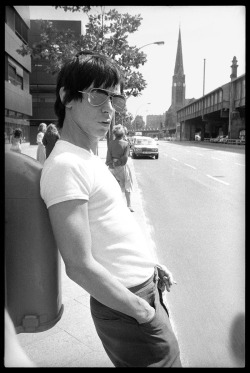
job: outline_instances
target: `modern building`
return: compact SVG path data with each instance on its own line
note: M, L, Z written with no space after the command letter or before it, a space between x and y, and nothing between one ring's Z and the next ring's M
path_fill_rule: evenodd
M52 75L46 72L46 66L50 63L44 59L40 59L38 60L32 60L32 70L30 78L30 91L32 95L32 101L33 115L30 121L30 144L36 144L36 139L38 127L41 122L48 124L57 122L57 118L54 112L55 93L57 74ZM69 29L73 30L76 35L81 35L81 21L51 20L55 28L59 31L65 31ZM37 43L41 40L41 20L30 20L30 36L29 40L30 45Z
M24 141L29 141L29 121L32 115L32 97L30 93L30 84L31 58L29 55L23 56L16 51L21 48L23 43L27 45L30 26L30 17L29 6L5 6L5 142L9 144L12 132L16 128L21 128L23 132Z

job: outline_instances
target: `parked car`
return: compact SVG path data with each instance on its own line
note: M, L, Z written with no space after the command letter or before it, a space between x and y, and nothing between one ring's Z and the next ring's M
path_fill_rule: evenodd
M222 143L227 143L228 137L229 136L221 136L220 140L218 141Z
M136 158L145 156L150 157L157 159L159 158L159 152L158 145L154 139L150 137L140 136L136 136L134 137L133 138L131 148L131 152L132 158Z
M219 135L221 136L217 136L216 138L212 138L211 137L210 142L216 143L220 142L220 139L224 136Z

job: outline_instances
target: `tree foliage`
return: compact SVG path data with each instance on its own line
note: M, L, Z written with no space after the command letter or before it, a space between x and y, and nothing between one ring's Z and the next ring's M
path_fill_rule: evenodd
M143 116L139 115L138 114L135 118L135 119L133 123L134 129L137 130L142 130L145 126L145 121L143 120Z
M90 14L91 6L55 6L55 8L62 8L66 11L82 11L88 15L88 22L86 25L86 34L79 36L74 34L73 30L67 30L61 31L57 30L52 21L38 20L41 30L41 40L30 46L23 44L18 51L21 55L31 54L32 58L45 60L47 73L56 74L65 61L72 58L77 52L87 49L104 53L117 61L124 75L125 87L125 94L128 96L132 95L136 96L140 95L142 90L146 88L146 82L141 73L137 70L147 61L146 55L134 46L130 46L127 39L130 34L137 31L141 23L142 17L139 15L132 16L127 13L122 15L115 9L109 10L106 14L103 6L98 13Z

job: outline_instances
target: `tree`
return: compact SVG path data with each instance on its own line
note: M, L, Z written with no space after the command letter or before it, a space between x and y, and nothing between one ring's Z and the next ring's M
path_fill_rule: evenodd
M37 43L31 46L23 45L18 51L21 55L31 54L32 58L44 60L50 63L45 66L47 73L56 74L64 62L69 59L81 50L87 49L102 52L117 61L123 73L125 84L125 94L127 97L131 95L136 96L140 95L142 90L146 88L146 82L143 78L142 74L138 71L139 67L147 61L146 54L141 51L135 46L129 46L128 39L129 34L136 32L141 24L142 17L139 15L132 16L127 13L121 15L115 8L105 13L105 7L100 6L101 12L90 14L91 6L55 6L55 8L62 8L66 11L83 11L88 17L88 21L85 35L76 36L72 30L59 31L54 27L53 22L44 20L39 20L41 31L41 40Z
M127 127L128 130L133 128L131 123L133 119L133 115L126 110L124 112L120 113L116 113L115 120L115 124L121 124Z
M138 114L135 118L134 123L133 121L134 130L142 130L144 128L145 124L144 119L143 121L143 116L139 115Z

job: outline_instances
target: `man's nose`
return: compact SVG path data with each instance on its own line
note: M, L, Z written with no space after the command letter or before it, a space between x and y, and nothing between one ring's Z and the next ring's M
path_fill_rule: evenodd
M112 103L112 98L109 96L108 98L102 106L102 109L104 109L110 112L112 112L114 109Z

